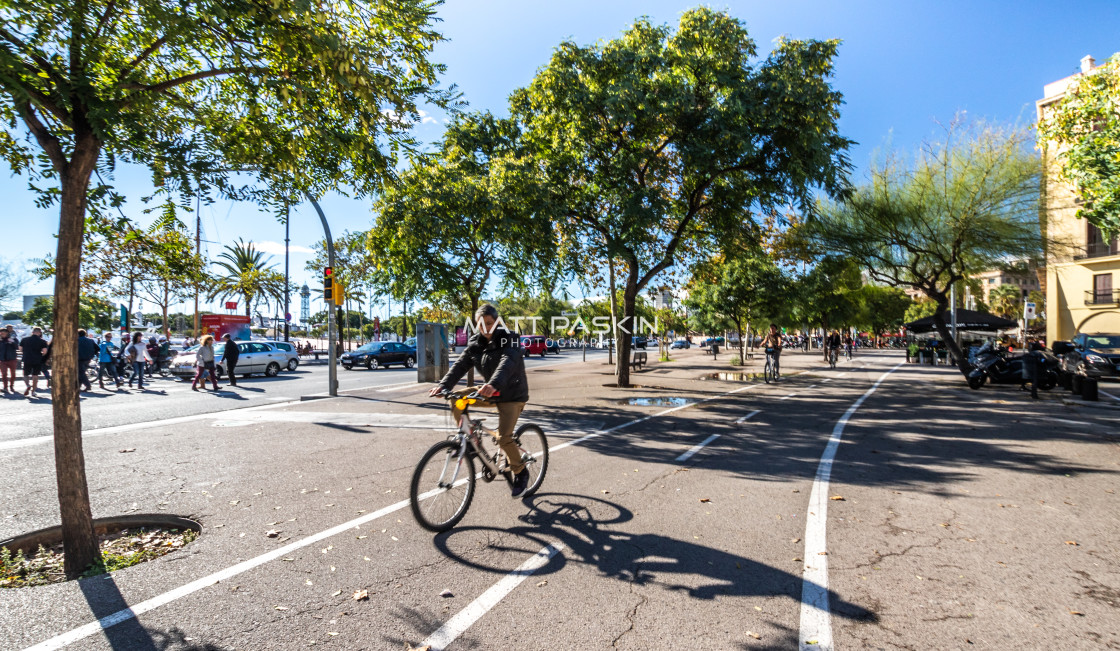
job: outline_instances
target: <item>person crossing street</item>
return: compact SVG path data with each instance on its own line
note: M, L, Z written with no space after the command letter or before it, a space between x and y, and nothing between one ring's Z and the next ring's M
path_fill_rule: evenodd
M98 357L99 365L98 379L100 388L105 390L104 378L106 374L115 381L117 389L122 386L122 381L118 372L116 361L113 353L117 346L112 342L113 332L106 332L102 341L99 345L99 353Z
M225 362L230 386L237 386L235 370L239 357L240 350L237 343L228 333L223 336L224 345L224 349L221 361Z
M90 365L94 358L98 356L99 348L97 342L87 336L87 331L83 329L78 329L78 376L79 390L92 391L92 385L87 372Z
M15 391L15 381L18 362L18 342L7 329L0 329L0 382L4 394Z

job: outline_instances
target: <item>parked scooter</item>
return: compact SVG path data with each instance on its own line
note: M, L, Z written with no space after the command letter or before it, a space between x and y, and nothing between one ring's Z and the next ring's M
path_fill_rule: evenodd
M1020 384L1024 383L1023 366L1024 355L1010 356L1004 351L999 349L988 342L977 351L972 371L968 374L968 384L971 389L978 390L987 382L995 384ZM1034 351L1040 355L1038 370L1038 389L1049 390L1058 384L1060 363L1059 359L1048 350Z

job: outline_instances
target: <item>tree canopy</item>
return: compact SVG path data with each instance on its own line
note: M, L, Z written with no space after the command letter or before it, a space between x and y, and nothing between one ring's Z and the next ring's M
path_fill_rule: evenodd
M623 269L623 323L632 318L637 294L663 271L716 251L720 237L750 230L753 215L792 203L808 206L815 186L833 194L844 187L849 142L837 130L841 95L828 85L838 41L780 40L767 58L756 62L756 45L743 24L726 13L700 7L684 12L676 29L639 20L617 39L590 46L564 41L529 86L512 94L511 112L524 126L526 144L537 158L552 192L550 210L560 227L562 248L581 247L595 252L590 258L619 260ZM621 387L629 383L629 337L621 337L617 373Z
M1077 77L1063 98L1045 111L1039 126L1039 134L1044 144L1054 145L1053 150L1057 163L1058 177L1072 184L1081 198L1076 215L1095 225L1110 238L1120 235L1120 53L1113 55L1105 64Z

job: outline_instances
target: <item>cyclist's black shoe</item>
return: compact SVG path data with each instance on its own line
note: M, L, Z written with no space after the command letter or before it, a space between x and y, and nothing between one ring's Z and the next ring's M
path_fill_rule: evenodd
M527 469L523 469L520 473L514 475L512 486L512 497L518 497L524 492L528 485L529 479L529 473Z

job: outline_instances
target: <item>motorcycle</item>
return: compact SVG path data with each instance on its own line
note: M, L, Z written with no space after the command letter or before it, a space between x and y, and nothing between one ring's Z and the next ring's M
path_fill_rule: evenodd
M1023 367L1024 355L1008 356L1006 352L994 347L989 341L977 351L973 367L968 376L968 384L971 389L978 390L987 382L995 384L1022 384L1024 380ZM1042 349L1034 352L1039 355L1037 374L1038 378L1038 389L1049 390L1055 387L1059 381L1060 360L1048 350Z

